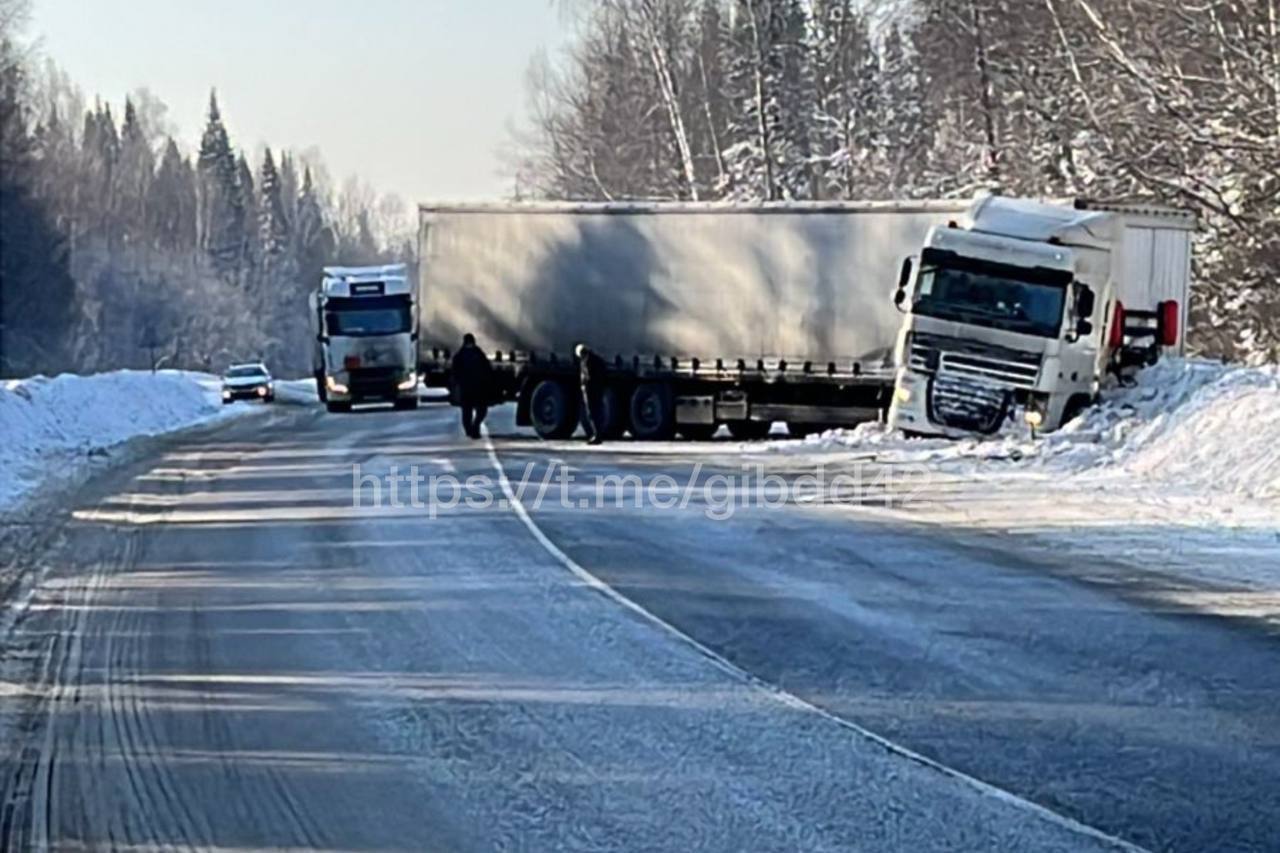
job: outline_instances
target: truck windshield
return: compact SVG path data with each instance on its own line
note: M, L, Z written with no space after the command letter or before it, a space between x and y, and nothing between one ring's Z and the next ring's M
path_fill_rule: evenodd
M925 316L1033 335L1055 338L1059 335L1070 274L1060 273L1061 282L1051 282L1039 271L969 262L943 265L929 265L927 256L920 275L913 312Z
M326 326L329 336L360 337L389 335L406 333L412 331L412 315L408 301L401 297L383 297L379 298L350 298L329 300L325 310Z

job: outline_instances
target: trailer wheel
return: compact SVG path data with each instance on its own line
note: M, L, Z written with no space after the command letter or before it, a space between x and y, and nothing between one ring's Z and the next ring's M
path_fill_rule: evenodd
M761 440L767 437L772 427L772 423L761 421L734 421L727 424L733 439L740 441L750 441Z
M712 439L719 428L719 424L683 424L678 426L678 431L683 438L692 441L708 441Z
M630 408L631 431L634 437L641 441L670 440L675 434L674 410L674 401L670 386L661 382L648 382L638 385L631 397Z
M628 427L628 419L624 404L625 396L617 387L612 385L605 388L602 398L599 428L603 439L610 440L616 440L622 437Z
M787 425L789 434L792 438L803 439L813 434L825 431L828 428L820 424L802 423L796 423L788 422Z
M558 440L567 438L572 435L578 424L578 409L576 399L565 384L554 380L543 380L536 385L531 395L529 411L531 423L536 433L542 438L548 440Z

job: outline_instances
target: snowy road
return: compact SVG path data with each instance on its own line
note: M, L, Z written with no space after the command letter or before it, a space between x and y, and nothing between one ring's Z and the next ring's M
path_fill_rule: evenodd
M735 465L705 445L690 454L539 445L495 428L494 450L462 440L451 409L431 407L417 414L370 413L338 417L288 410L182 438L154 457L102 477L83 490L45 544L21 554L35 582L4 620L0 849L259 848L465 850L1114 850L1102 832L1157 849L1274 849L1280 821L1280 650L1259 628L1153 607L1134 582L1105 588L1071 576L1061 553L1039 559L820 509L744 509L725 521L708 521L696 498L682 509L510 507L352 511L352 464L375 476L397 466L457 476L540 473L551 460L583 475L624 471L688 478L691 463ZM847 723L863 726L959 772L947 773L869 739Z

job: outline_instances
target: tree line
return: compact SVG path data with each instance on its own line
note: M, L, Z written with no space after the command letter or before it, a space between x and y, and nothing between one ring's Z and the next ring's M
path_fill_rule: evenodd
M354 178L335 191L319 154L264 149L252 154L232 144L216 94L211 94L200 144L189 155L168 130L165 105L144 89L125 98L121 111L98 99L91 103L52 63L43 64L18 42L26 2L0 0L0 323L0 376L64 370L88 371L153 365L220 370L230 361L263 358L280 374L309 373L308 293L318 284L324 264L410 261L413 249L404 208L395 197L381 197Z
M871 199L968 196L984 190L1029 196L1148 199L1194 209L1202 220L1190 341L1201 354L1259 362L1280 358L1280 0L582 0L569 4L577 34L562 58L535 60L529 74L530 125L517 139L516 187L521 196L579 200L656 199L711 200Z

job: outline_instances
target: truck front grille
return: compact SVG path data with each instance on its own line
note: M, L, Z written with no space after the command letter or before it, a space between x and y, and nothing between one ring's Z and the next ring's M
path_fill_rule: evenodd
M943 373L936 376L929 382L928 414L931 421L947 427L969 431L985 435L995 433L1007 417L1013 398L1013 391L988 382Z
M1041 366L1041 356L1037 353L1030 353L998 347L990 347L929 335L917 335L912 341L909 366L918 372L944 374L958 378L965 378L1003 384L1026 390L1035 389Z
M364 392L385 393L389 387L394 387L402 370L391 367L357 368L348 371L349 379L349 385L353 393L359 394Z

